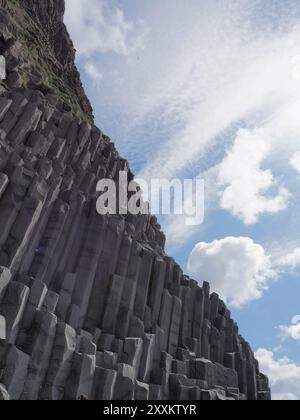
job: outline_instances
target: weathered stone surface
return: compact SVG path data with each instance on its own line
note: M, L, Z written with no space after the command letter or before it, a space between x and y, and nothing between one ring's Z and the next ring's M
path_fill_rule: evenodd
M0 307L0 314L2 314L6 320L6 338L9 344L14 344L17 338L21 323L23 315L26 305L29 294L29 288L23 284L15 282L11 282L9 285Z
M201 391L201 400L204 401L226 401L226 396L224 390L223 392L219 390L203 390L205 391Z
M143 340L139 338L127 338L126 340L125 338L123 353L123 358L122 362L133 367L133 369L135 377L137 377L139 370L142 355L143 351Z
M117 315L119 311L122 295L125 280L124 277L114 276L112 280L111 287L108 297L106 305L106 309L104 315L102 325L103 330L108 331L114 332L117 320Z
M152 369L155 350L155 335L150 335L146 334L144 338L143 343L143 349L139 370L139 379L141 382L148 383L150 382L150 378Z
M128 335L130 337L144 337L145 331L144 323L138 318L134 316L132 316L130 322L130 327Z
M168 347L168 352L173 356L175 356L178 346L179 335L180 325L181 315L182 305L181 300L175 297L173 297L172 317L171 320L169 336Z
M162 399L162 390L161 386L158 385L150 384L149 389L149 400L152 401L161 401Z
M157 324L159 315L161 305L162 293L164 285L164 280L166 269L166 265L164 261L158 258L155 262L151 288L149 301L149 305L152 310L152 323Z
M210 360L202 359L195 359L190 361L190 376L193 378L205 381L208 383L209 388L213 388L217 383L217 367Z
M0 55L0 78L1 80L5 80L6 78L6 61L4 56Z
M12 100L7 98L1 97L0 100L0 119L1 121L9 109L13 101ZM0 64L0 69L1 67L1 63ZM1 57L0 60L1 61Z
M32 100L26 107L24 112L19 120L16 125L10 133L9 135L10 139L14 145L18 145L24 140L26 136L30 131L34 131L43 112L38 109L39 104L38 100Z
M43 304L43 309L50 312L51 313L55 313L56 307L59 299L59 295L56 293L52 291L48 291L45 297Z
M24 200L23 206L11 230L10 234L6 243L3 247L2 253L0 255L0 263L10 268L13 273L16 272L25 252L27 244L31 237L32 232L40 216L43 206L41 200L30 199Z
M46 311L39 311L36 316L32 330L32 335L28 334L28 340L25 345L24 350L26 353L31 355L30 361L28 367L28 373L21 398L27 400L34 400L38 399L41 392L44 379L45 379L50 362L50 358L55 337L57 321L56 316Z
M72 400L76 400L82 396L84 396L89 399L92 397L92 392L94 377L96 366L96 360L95 356L88 355L77 353L74 354L72 366L66 390L66 398Z
M0 402L1 400L3 401L7 401L11 399L9 394L4 385L0 383Z
M24 353L20 350L13 346L10 349L6 359L6 364L2 380L8 391L10 395L12 400L19 400L22 394L24 386L28 373L28 367L30 359L30 356Z
M148 250L144 250L142 254L141 268L138 281L135 301L134 312L137 317L143 320L144 319L147 301L150 284L150 279L152 270L153 260L153 256Z
M117 372L115 371L97 367L95 374L95 390L94 399L99 400L108 401L113 399L114 391L115 386L117 378Z
M115 370L117 370L118 360L118 354L108 351L104 351L106 352L97 352L96 358L97 364L97 366L101 366L106 369Z
M137 400L147 401L149 398L149 385L144 383L142 383L136 380L135 383L135 388L134 399Z
M114 395L113 399L120 401L129 401L134 399L135 385L134 371L133 367L125 364L120 364L118 368L118 373L115 386Z
M43 157L41 156L46 156L51 146L52 142L51 138L49 139L42 134L36 132L32 132L28 139L26 144L27 146L32 148L34 154Z
M164 340L162 348L159 350L164 351L166 351L168 346L169 336L170 330L170 326L172 318L173 302L172 297L169 292L170 291L164 290L163 294L161 307L160 311L160 315L158 323L164 333Z
M56 334L50 359L50 363L43 393L43 399L52 400L62 400L64 397L64 389L72 367L72 360L76 345L76 331L69 326L63 323L58 323L56 331Z
M11 275L10 271L6 268L4 267L0 267L0 305L6 290L11 279Z
M0 340L6 340L6 320L1 314L0 317Z
M98 349L102 351L103 352L112 350L114 339L115 341L115 336L112 334L110 334L102 333L98 342Z
M9 182L9 180L6 174L4 174L0 173L0 198L1 198Z

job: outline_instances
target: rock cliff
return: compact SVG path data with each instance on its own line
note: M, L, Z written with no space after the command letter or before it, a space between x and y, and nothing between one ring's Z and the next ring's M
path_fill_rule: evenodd
M27 400L77 400L80 396L100 400L270 400L268 380L261 372L248 343L244 340L224 303L205 282L202 287L195 281L184 275L179 266L164 251L165 238L155 216L100 216L96 211L96 184L102 177L118 180L119 170L128 171L129 180L133 177L125 160L120 157L113 143L94 125L91 107L85 95L74 62L74 49L63 22L64 0L0 0L0 53L5 59L7 78L1 82L0 107L0 399Z

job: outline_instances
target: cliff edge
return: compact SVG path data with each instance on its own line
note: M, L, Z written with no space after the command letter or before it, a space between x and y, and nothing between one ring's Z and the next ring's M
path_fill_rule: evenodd
M19 0L0 0L0 26L2 30L0 42L2 53L7 59L8 78L7 83L9 88L24 86L34 89L38 89L45 94L49 92L53 93L65 103L66 110L70 107L77 115L93 124L93 114L91 105L84 92L78 71L75 65L75 49L63 21L65 9L64 0L41 0L37 1Z

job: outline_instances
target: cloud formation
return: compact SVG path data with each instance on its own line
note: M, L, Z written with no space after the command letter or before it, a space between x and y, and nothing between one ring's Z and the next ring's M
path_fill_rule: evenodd
M140 22L134 22L126 18L122 9L115 4L112 5L110 1L106 0L66 0L66 8L65 21L74 41L79 57L90 57L94 54L101 53L113 53L125 56L132 52L141 45L144 32Z
M270 143L264 130L257 130L251 131L242 129L238 131L234 144L221 164L219 172L219 183L225 187L220 204L222 208L229 211L235 216L240 219L246 224L255 224L263 213L274 214L286 209L288 205L289 193L286 188L278 187L271 170L262 169L262 164L269 155L271 151ZM270 190L275 187L277 190L275 194L270 194Z
M279 326L279 330L281 334L281 337L283 340L290 339L300 342L300 315L295 315L292 320L291 325L285 325Z
M249 138L263 135L266 149L257 157L261 162L252 167L254 178L250 186L250 172L246 188L238 188L237 182L242 166L237 167L235 179L229 175L229 183L224 187L215 188L213 193L222 195L221 205L248 225L256 223L262 214L276 214L288 206L288 186L284 181L284 172L279 175L272 170L277 158L286 160L286 168L295 151L295 138L300 137L300 124L298 113L300 103L299 60L300 29L292 12L298 4L293 0L288 0L289 7L282 7L279 2L274 9L261 0L240 1L230 0L224 4L218 1L207 2L196 0L190 0L188 8L179 0L152 1L151 5L133 0L131 7L113 0L67 0L67 24L73 35L82 65L87 74L101 87L101 99L97 105L97 111L106 132L106 125L113 128L108 134L115 138L121 151L134 165L134 171L139 177L147 179L158 176L170 178L187 176L194 177L218 164L227 163L226 150L233 150L241 139L241 133L249 133ZM235 190L242 191L248 205L242 207L233 196ZM102 83L95 70L101 68ZM83 61L88 56L88 67Z
M276 133L272 138L273 154L278 152L277 145L284 151L283 145L288 143L296 122L290 123L297 106L296 97L299 102L299 84L292 75L292 59L298 52L297 42L300 36L300 28L263 33L258 30L255 34L243 26L237 27L237 22L241 23L243 12L238 7L224 11L216 6L214 19L218 16L230 22L224 33L201 33L208 28L200 25L193 35L196 45L189 39L190 44L185 50L185 54L177 57L177 62L186 64L183 69L181 65L171 70L167 80L160 79L160 97L156 94L155 87L157 82L153 81L153 89L147 98L147 83L144 91L146 99L139 112L157 116L165 124L176 122L176 130L166 139L143 169L142 176L149 177L159 170L165 176L173 176L186 170L198 161L204 159L218 144L223 148L225 132L233 125L251 125L260 128L269 127L268 134ZM184 53L180 49L173 54ZM206 16L209 23L212 16ZM288 144L284 153L288 153ZM209 46L205 40L210 39ZM299 122L297 130L299 134ZM201 67L205 64L206 68Z
M294 270L300 266L300 248L297 248L290 253L276 260L274 263L278 268L285 271L289 271Z
M210 282L213 290L218 293L227 301L229 305L239 308L255 300L262 298L264 292L272 282L277 280L286 273L294 273L300 266L300 248L296 248L291 252L280 257L276 257L268 253L262 245L255 243L250 237L227 237L220 240L216 240L210 243L201 242L196 245L190 254L188 262L188 271L200 282L204 280ZM295 322L290 326L283 326L279 327L281 333L286 335L300 332L300 325L295 325L299 322ZM174 228L175 231L180 233L180 228ZM175 238L179 242L179 236Z
M255 355L260 364L260 369L269 377L273 400L300 400L300 366L293 362L287 358L276 359L274 353L265 349L259 349Z
M245 237L228 237L221 240L217 240L210 243L199 242L194 248L189 258L188 267L190 273L194 275L198 281L206 280L210 283L213 290L218 293L231 305L238 308L254 300L260 299L267 288L270 281L276 279L276 273L273 269L271 259L262 246L255 243L252 239Z
M299 173L300 171L300 151L299 151L295 153L292 157L290 161L291 166L297 170Z
M103 75L98 68L93 62L89 61L88 61L84 63L84 70L87 75L92 79L96 87L101 83L103 79Z

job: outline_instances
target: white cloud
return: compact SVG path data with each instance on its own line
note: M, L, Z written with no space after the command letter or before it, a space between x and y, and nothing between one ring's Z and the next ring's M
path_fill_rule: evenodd
M230 21L230 31L224 33L225 44L220 38L220 33L210 33L206 25L193 31L194 44L189 37L184 53L180 47L173 54L183 54L177 57L177 63L184 63L184 68L180 65L168 70L167 81L161 77L151 85L151 93L147 89L147 82L143 91L144 96L139 115L144 111L148 118L153 115L165 124L172 124L176 129L159 148L143 169L142 176L149 177L158 171L170 177L180 173L205 156L209 156L209 151L219 142L224 142L223 132L238 121L248 121L259 127L268 124L274 134L273 143L277 143L282 150L287 151L290 134L296 124L290 122L298 105L294 98L299 99L299 84L291 75L291 58L298 49L297 41L300 37L300 29L278 34L264 34L261 39L259 34L239 32L234 19L237 15L226 16L226 11L216 8L215 13L224 14L223 18ZM210 39L209 45L200 41ZM272 155L278 151L274 144ZM236 15L243 13L237 8ZM300 132L298 121L296 131ZM213 17L207 16L208 23ZM276 127L280 127L280 132L276 132Z
M295 315L292 320L291 325L285 325L279 326L279 329L281 334L281 338L285 340L288 339L292 339L296 341L300 341L300 315Z
M295 153L292 157L290 161L291 166L297 170L299 173L300 171L300 151L299 151Z
M219 172L219 182L226 187L222 195L220 204L222 208L229 211L235 216L240 219L246 224L255 224L263 213L274 214L286 209L288 205L289 193L285 188L277 188L277 183L274 178L271 170L262 169L262 165L271 152L270 141L265 130L256 129L251 132L248 130L242 129L238 131L234 144L221 164ZM268 193L275 186L277 190L276 195Z
M217 240L211 243L198 243L194 248L189 258L188 264L188 268L191 274L195 275L198 281L207 280L211 285L212 289L218 293L231 305L236 307L240 307L254 300L262 298L263 291L267 289L269 281L276 278L276 273L272 268L271 258L266 253L263 247L249 238L243 237L236 238L232 237L228 237L221 240Z
M143 36L145 32L140 23L136 23L126 18L122 9L112 4L107 0L66 0L66 7L65 22L70 32L80 57L90 57L96 53L113 53L125 56L129 54L142 45Z
M287 358L276 359L274 353L265 349L259 349L255 355L260 364L260 369L269 377L273 400L300 400L300 366L291 361Z
M162 220L164 227L164 232L167 239L168 253L172 254L178 251L178 244L182 245L190 241L194 237L198 237L200 233L203 229L203 225L199 226L186 226L186 216L175 215L166 217Z
M283 338L285 339L288 338L292 338L293 340L300 341L300 324L295 324L297 325L284 326L280 326L279 328Z
M87 61L84 65L84 69L86 73L92 80L97 87L103 79L103 75L96 66L93 62L91 62Z
M247 237L228 237L223 239L214 241L210 243L199 242L194 248L189 257L188 264L188 269L199 281L206 280L211 283L213 289L217 292L230 304L236 307L240 307L254 300L261 298L268 285L271 280L276 281L280 275L293 272L300 267L300 247L290 253L280 257L272 255L273 253L269 255L263 247ZM280 326L281 335L286 337L299 334L300 341L300 316L293 318L291 326ZM180 224L176 228L174 219L172 224L167 224L169 230L173 230L174 240L174 244L180 242L180 234L185 241L187 235L194 235L199 234L199 230L191 231L187 234Z
M285 185L289 190L293 190L285 181L285 170L291 157L299 148L294 140L300 138L300 84L297 76L300 39L300 26L295 25L295 12L299 7L299 1L287 0L284 6L270 7L269 3L262 0L229 0L225 2L189 0L189 7L181 0L162 0L120 2L115 0L67 0L67 23L80 54L80 64L87 57L100 70L106 83L101 83L101 96L92 98L96 114L101 120L101 128L115 140L121 153L129 160L137 176L147 179L160 176L165 178L192 177L220 163L225 157L225 148L233 142L240 127L259 127L266 132L270 143L268 158L258 170L260 175L269 173L278 184L271 187L270 191L260 192L257 204L266 211L256 213L256 217L284 206L286 190L280 190L280 185ZM188 230L171 220L166 230L175 229L173 243L177 241L179 230L185 234L186 243L194 233L194 229ZM285 168L279 174L274 169L277 159L285 161ZM215 188L212 192L216 197L219 189Z
M277 259L274 263L279 269L288 270L294 270L300 266L300 248L296 248L295 250L288 254L282 257Z

